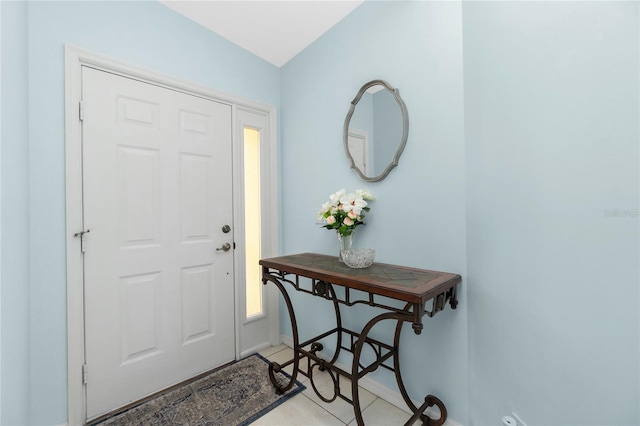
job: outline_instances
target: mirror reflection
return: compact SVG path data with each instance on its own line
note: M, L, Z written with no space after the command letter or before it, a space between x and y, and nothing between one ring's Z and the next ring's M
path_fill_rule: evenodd
M374 80L364 85L356 97L352 102L350 110L345 121L344 138L346 153L351 166L363 180L372 181L383 180L396 165L406 143L408 131L408 117L404 103L399 96L398 90L393 88L381 80Z

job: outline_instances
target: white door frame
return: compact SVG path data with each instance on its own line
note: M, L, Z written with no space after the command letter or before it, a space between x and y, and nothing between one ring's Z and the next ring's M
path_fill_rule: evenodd
M236 329L236 350L237 358L243 358L253 353L272 345L276 342L280 343L279 311L273 308L278 307L280 294L274 286L262 285L262 291L264 311L250 319L246 318L246 254L244 241L246 237L245 230L236 228L235 241L240 243L240 249L234 258L235 265ZM269 118L266 113L238 105L235 109L234 128L236 142L233 146L234 212L234 223L244 223L245 209L244 185L235 185L235 182L242 182L245 174L244 159L244 128L252 128L267 134L265 138L273 138L268 134L273 132ZM262 136L260 136L260 214L262 221L260 254L264 257L268 257L267 253L275 254L278 248L272 244L278 237L274 234L279 229L267 225L277 222L277 212L275 203L262 203L263 199L273 199L274 195L267 192L274 185L275 171L271 165L273 161L265 157L269 152L265 150ZM268 326L268 339L265 339L264 326ZM257 331L261 331L260 341L255 341ZM279 317L273 320L273 316Z
M237 107L253 109L269 116L269 143L265 153L269 163L267 180L269 199L262 202L266 204L264 222L269 229L267 253L261 253L266 257L278 255L278 218L276 128L277 119L275 107L178 79L69 45L65 45L65 112L66 184L66 248L67 270L67 330L68 424L84 424L86 417L86 398L83 380L83 368L85 360L84 343L83 262L79 238L73 236L84 229L82 210L82 128L79 118L82 83L81 66L87 66L159 86L231 105L234 149L238 139L236 111ZM275 314L270 316L271 326L270 340L273 345L279 344L278 294L267 285L269 309ZM236 317L236 359L240 358L238 341L241 321ZM242 176L234 169L234 182L241 182ZM239 311L238 304L243 302L236 297L236 316ZM236 296L240 292L236 283Z

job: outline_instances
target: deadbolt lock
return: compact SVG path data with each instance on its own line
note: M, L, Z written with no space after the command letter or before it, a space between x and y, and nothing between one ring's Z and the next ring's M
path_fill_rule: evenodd
M222 232L225 233L229 233L231 229L232 228L228 225L224 225L222 228Z

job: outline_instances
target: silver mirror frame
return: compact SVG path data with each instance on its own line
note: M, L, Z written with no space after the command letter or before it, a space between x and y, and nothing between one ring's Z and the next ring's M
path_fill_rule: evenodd
M354 170L362 180L370 182L377 182L382 180L398 165L400 157L405 147L408 138L409 120L406 106L399 94L399 90L391 86L386 82L382 80L373 80L364 84L356 96L351 102L350 108L345 120L343 130L343 140L345 152L350 164L350 168ZM381 85L393 95L400 108L403 122L403 131L399 146L392 161L380 175L373 177L366 176L359 168L355 166L355 162L349 150L348 144L349 124L355 110L357 104L366 91L371 87L377 85Z

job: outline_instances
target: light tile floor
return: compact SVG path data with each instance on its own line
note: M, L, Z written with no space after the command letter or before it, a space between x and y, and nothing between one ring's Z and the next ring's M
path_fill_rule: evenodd
M293 397L252 424L259 426L317 426L321 425L332 426L356 425L352 406L339 398L329 404L320 400L315 393L307 377L299 374L297 379L306 386L306 390ZM359 392L364 421L367 426L382 426L403 425L411 415L360 387ZM261 351L260 354L271 361L284 362L293 357L293 351L284 344ZM317 370L314 370L314 382L321 394L328 396L332 395L332 382L327 373L315 379ZM291 365L284 370L291 374Z

